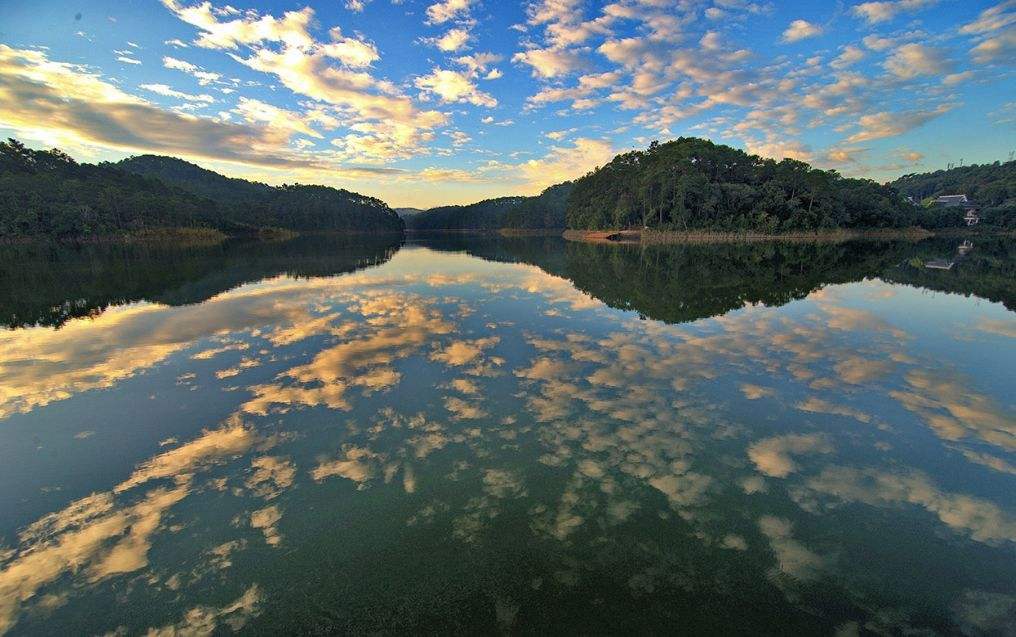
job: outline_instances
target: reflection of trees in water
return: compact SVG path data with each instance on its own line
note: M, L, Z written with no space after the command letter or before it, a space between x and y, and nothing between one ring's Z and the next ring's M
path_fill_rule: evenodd
M213 246L184 247L144 244L107 244L73 245L49 243L0 247L0 324L11 328L38 324L60 326L71 318L97 314L109 306L144 300L173 305L197 303L241 284L283 274L306 277L334 275L385 263L401 245L401 235L311 235L284 242L232 241Z
M778 306L803 297L823 285L855 281L870 277L942 291L982 297L1016 310L1016 242L1004 239L980 239L963 261L950 271L937 271L909 265L911 259L927 260L954 253L956 239L934 239L921 242L771 243L636 246L574 243L555 237L503 237L487 235L441 235L415 240L430 248L443 251L462 251L491 261L528 263L573 282L576 287L615 308L638 311L649 318L675 323L722 314L750 302ZM0 324L12 327L39 324L59 326L71 318L97 313L112 305L144 300L176 305L200 302L241 284L281 274L297 276L328 276L380 264L391 258L402 242L398 236L314 235L278 243L239 241L213 246L180 248L133 244L90 245L38 244L0 247Z
M934 239L916 243L904 241L858 241L839 243L744 243L635 246L575 243L555 238L510 238L488 237L448 237L424 242L426 246L444 250L463 250L489 260L530 263L573 282L576 287L615 308L636 311L650 318L670 322L682 322L722 314L751 302L777 306L802 298L824 285L852 282L871 277L947 292L975 295L1016 309L1016 248L1006 239L981 240L960 266L948 272L937 272L907 265L914 258L926 260L956 251L956 239Z
M936 270L908 264L887 271L883 276L887 281L912 285L940 291L975 296L1001 303L1009 310L1016 311L1016 241L1010 238L985 239L976 238L972 249L949 271ZM954 255L960 240L941 240L934 243L934 250L929 246L918 255L923 261L933 258Z

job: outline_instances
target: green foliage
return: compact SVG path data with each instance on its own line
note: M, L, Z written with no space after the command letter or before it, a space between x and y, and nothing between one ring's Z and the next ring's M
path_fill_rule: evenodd
M980 207L981 224L1001 228L1016 228L1016 161L1001 163L997 161L991 164L963 166L929 173L904 175L890 184L904 195L913 197L917 201L926 202L930 207L932 201L939 196L953 194L965 194L976 206ZM933 206L922 212L920 224L929 228L963 226L963 210L955 208L941 208Z
M327 230L377 232L402 230L403 225L397 214L381 200L340 189L316 185L286 185L274 187L261 183L226 177L177 158L147 155L128 158L115 165L129 172L156 178L166 183L214 201L222 207L225 222L241 226L272 227L304 231Z
M0 144L0 237L37 235L82 237L92 235L135 232L153 227L194 227L212 225L210 202L152 179L102 166L77 163L62 151L35 151L12 139Z
M615 157L610 163L576 181L567 205L567 227L578 229L600 229L646 227L662 230L710 230L728 232L750 231L771 233L857 227L870 228L904 227L915 224L917 210L893 189L869 180L843 178L837 172L818 170L803 162L789 159L777 162L697 138L681 138L662 144L654 141L646 151L633 151Z
M225 177L173 158L147 156L124 161L122 167L112 164L79 164L61 150L35 151L13 139L0 143L0 239L28 236L83 237L118 234L133 234L154 228L213 228L232 233L253 232L265 226L297 230L402 231L402 221L380 200L333 188L299 185L275 187Z
M525 229L558 229L566 227L565 222L567 202L573 187L572 181L548 187L538 196L525 198L518 205L507 212L502 222L502 227Z
M415 230L495 230L501 227L502 221L509 210L520 204L523 197L502 197L482 201L467 205L454 205L432 208L417 214L407 220L408 228Z
M406 219L409 227L415 230L494 230L502 228L533 229L560 229L565 227L565 213L566 205L573 183L566 182L545 189L540 195L529 197L505 197L485 200L472 204L439 207L420 212Z

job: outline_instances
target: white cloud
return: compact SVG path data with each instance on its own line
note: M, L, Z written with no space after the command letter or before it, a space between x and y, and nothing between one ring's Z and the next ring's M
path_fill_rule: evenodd
M219 81L221 79L221 75L217 73L206 71L188 62L167 56L163 58L163 66L168 69L179 70L196 78L199 84L203 86Z
M427 7L426 14L428 23L433 24L440 24L456 18L468 12L474 0L442 0Z
M840 69L846 68L864 59L865 55L864 51L857 47L848 44L842 51L838 57L833 60L830 64L833 68Z
M471 38L469 30L465 28L453 28L440 37L427 40L442 51L449 52L455 52L466 47Z
M195 43L201 47L226 50L234 60L254 70L274 75L286 87L296 93L330 105L342 116L350 132L332 143L341 150L341 157L366 162L376 162L423 152L425 143L433 138L432 130L446 122L446 115L437 111L422 111L390 81L377 79L367 70L379 57L376 46L360 37L346 37L337 27L329 30L329 41L319 42L308 31L315 14L311 8L287 12L280 18L249 11L236 18L222 20L209 2L185 8L178 0L163 0L164 4L182 20L198 28L200 32ZM250 52L245 58L239 51L242 47Z
M587 63L581 51L553 48L541 49L537 48L516 53L512 58L512 62L525 64L532 67L534 77L547 78L556 78L586 68Z
M918 10L934 4L937 0L889 0L885 1L874 1L864 2L853 7L852 11L854 15L865 20L870 24L875 24L891 20L901 13Z
M881 112L862 116L858 122L861 130L847 138L847 142L852 143L901 135L951 110L950 106L944 105L932 110L896 112Z
M139 88L161 95L193 102L212 103L216 101L212 96L205 94L194 95L176 90L165 84L140 84Z
M979 63L989 63L1000 61L1011 60L1016 54L1016 28L1011 28L998 35L984 40L971 49L970 53L974 60Z
M963 25L960 29L961 34L982 34L999 30L1016 24L1016 3L1012 0L1005 0L999 4L982 11L975 21Z
M941 50L917 43L909 43L901 46L894 50L885 62L884 69L902 79L909 79L923 75L942 75L950 68L950 64Z
M434 68L430 74L414 79L414 85L428 95L436 95L443 103L466 103L491 108L497 106L497 100L487 93L480 91L468 73L446 69Z
M790 43L817 36L823 32L823 29L819 26L802 19L792 21L782 35L782 41L786 43Z
M207 158L276 166L308 164L306 159L297 158L284 151L291 133L278 129L228 123L164 110L138 97L128 94L108 81L75 65L52 61L41 51L20 50L0 45L0 123L29 135L71 143L90 144L126 151L157 152L195 158Z

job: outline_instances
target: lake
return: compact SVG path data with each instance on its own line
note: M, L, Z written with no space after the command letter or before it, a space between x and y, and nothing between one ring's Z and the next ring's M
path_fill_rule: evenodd
M369 241L316 236L277 243L242 243L178 249L147 246L12 246L0 251L0 634L262 633L700 633L852 635L869 633L1016 634L1016 245L1008 239L830 243L656 246L587 245L546 237L441 236Z

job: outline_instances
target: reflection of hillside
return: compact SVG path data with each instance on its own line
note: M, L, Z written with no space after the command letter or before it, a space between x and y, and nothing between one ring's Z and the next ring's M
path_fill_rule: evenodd
M570 243L555 238L449 237L426 243L429 247L445 250L463 250L489 260L526 262L572 281L575 286L615 308L634 310L650 318L671 322L682 322L722 314L751 302L778 306L806 296L823 285L849 282L872 277L944 291L971 294L1016 308L1016 255L1005 241L982 241L959 267L950 272L936 272L907 265L913 259L930 259L955 250L955 240L930 240L919 243L862 241L831 244L804 244L770 243L645 246Z
M907 263L886 272L883 277L889 281L917 286L940 291L975 296L1001 303L1009 310L1016 311L1016 241L1009 239L991 239L977 238L974 243L974 247L949 271L936 270L922 267L921 263L933 258L947 257L955 252L958 240L936 242L935 248L922 249L917 262Z
M0 323L10 328L38 324L59 326L71 318L99 313L109 306L143 300L173 305L196 303L244 283L282 274L298 276L326 276L385 263L401 245L400 235L351 236L317 235L281 242L238 241L214 246L178 248L161 245L104 245L72 246L56 244L5 246L0 251Z

